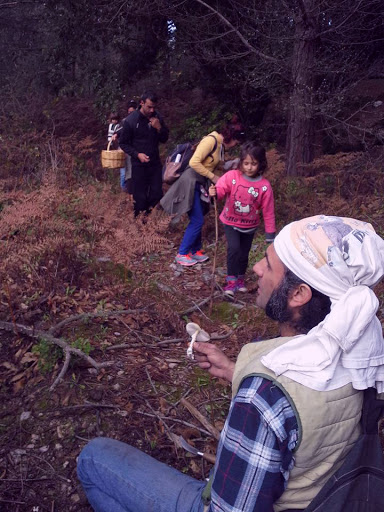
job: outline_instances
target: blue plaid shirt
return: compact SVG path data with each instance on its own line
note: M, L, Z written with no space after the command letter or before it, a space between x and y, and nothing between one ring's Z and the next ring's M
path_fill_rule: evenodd
M293 409L282 391L270 381L259 377L248 377L242 383L235 398L232 402L228 417L221 435L211 494L210 512L273 512L273 504L284 492L294 461L292 452L295 448L298 436L298 424Z

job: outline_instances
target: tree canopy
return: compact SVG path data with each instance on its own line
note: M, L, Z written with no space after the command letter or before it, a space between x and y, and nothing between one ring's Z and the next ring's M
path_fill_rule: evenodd
M104 0L52 0L33 2L21 0L2 4L0 8L1 43L3 51L0 57L3 73L0 82L3 97L23 98L26 94L61 96L93 96L96 104L103 109L122 94L126 87L156 69L154 86L167 91L199 87L239 113L251 133L271 143L284 132L287 157L287 175L295 175L332 141L344 140L363 147L369 142L381 143L380 130L359 124L359 116L355 113L365 105L351 102L351 91L362 79L380 77L384 73L383 54L383 5L381 0L246 0L224 0L219 3L214 0L155 0L149 4L146 0L119 0L113 4ZM274 114L269 127L260 134L260 124L266 112L272 105Z

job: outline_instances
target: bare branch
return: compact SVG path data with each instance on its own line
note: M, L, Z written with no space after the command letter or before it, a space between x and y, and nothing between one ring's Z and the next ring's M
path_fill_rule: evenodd
M112 316L116 316L130 314L137 314L145 311L147 309L143 308L134 310L131 309L127 310L103 311L92 313L85 313L71 316L65 319L57 324L53 326L48 330L51 335L56 335L67 325L76 321L81 320L85 320L93 318L108 318Z
M286 67L282 62L269 55L263 53L258 50L252 45L249 42L241 33L241 32L232 25L227 18L224 17L219 11L208 4L202 0L194 0L199 3L215 14L221 21L231 29L231 31L235 32L238 37L242 42L246 48L248 48L250 52L255 54L266 61L276 64L281 67Z

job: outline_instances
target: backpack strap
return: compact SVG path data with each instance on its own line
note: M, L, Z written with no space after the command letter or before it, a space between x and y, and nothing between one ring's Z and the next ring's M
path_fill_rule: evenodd
M364 391L364 396L361 421L362 426L362 430L364 434L378 434L378 425L379 421L384 415L384 401L383 396L378 394L376 388L369 388Z
M213 155L215 152L217 148L218 142L215 136L211 134L207 135L213 137L215 141L213 149L210 152L206 157L206 158L210 157L212 160L213 162Z

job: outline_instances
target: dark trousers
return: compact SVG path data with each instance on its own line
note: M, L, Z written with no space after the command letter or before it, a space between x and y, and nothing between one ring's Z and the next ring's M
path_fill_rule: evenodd
M163 195L162 186L162 180L161 163L155 164L142 164L138 162L132 162L132 191L134 203L134 212L135 216L144 211L147 213L159 202Z
M231 226L224 224L224 230L227 241L227 270L228 276L233 276L237 277L245 274L248 264L248 258L255 232L249 233L243 233L235 229Z

